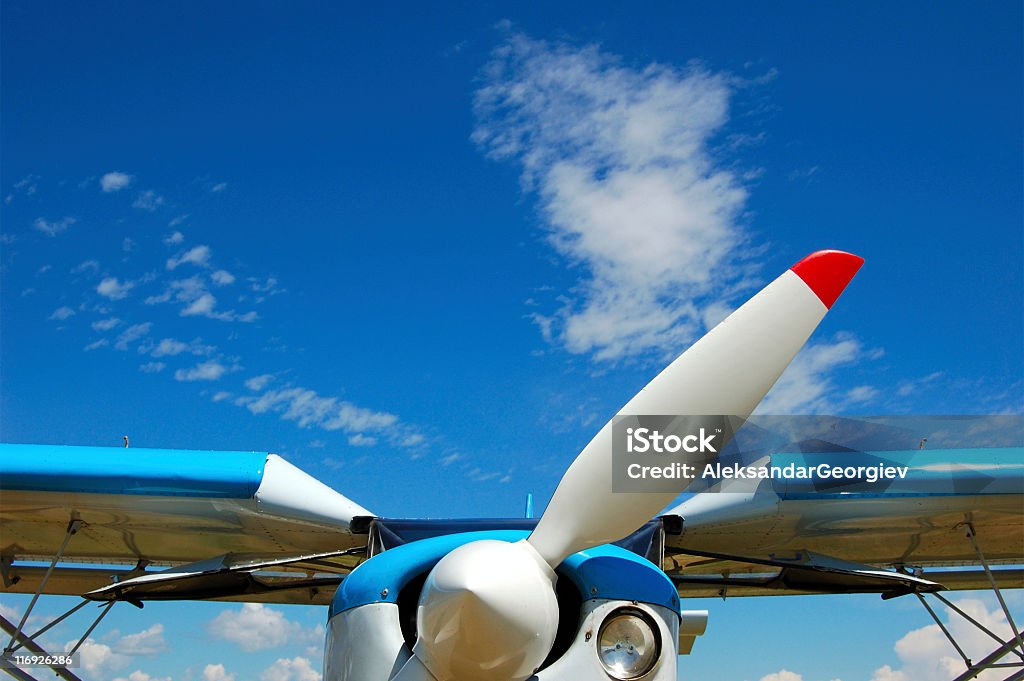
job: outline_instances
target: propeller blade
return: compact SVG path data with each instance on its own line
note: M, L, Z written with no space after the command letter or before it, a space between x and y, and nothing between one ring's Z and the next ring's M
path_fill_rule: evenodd
M795 264L678 357L620 410L619 415L695 415L748 416L781 375L863 263L860 257L840 251L817 251ZM528 541L553 569L572 553L597 545L613 542L627 536L667 506L690 481L680 478L678 490L661 493L612 493L612 424L610 420L576 458L561 480L549 504Z

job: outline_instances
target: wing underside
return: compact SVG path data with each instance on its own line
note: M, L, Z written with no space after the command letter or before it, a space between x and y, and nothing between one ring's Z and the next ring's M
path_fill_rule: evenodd
M3 591L35 594L54 558L57 562L41 593L80 595L128 580L137 580L166 567L164 581L137 586L138 598L220 598L287 603L326 603L342 576L362 560L367 537L351 533L351 518L371 513L275 455L260 453L0 445L0 558L3 568Z

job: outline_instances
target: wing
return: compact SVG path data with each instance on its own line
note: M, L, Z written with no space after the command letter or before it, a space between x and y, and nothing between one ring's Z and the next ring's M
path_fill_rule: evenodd
M666 538L665 568L686 595L745 595L858 591L898 592L900 588L920 590L914 585L877 582L869 572L886 567L890 575L921 574L949 589L991 589L985 566L1018 565L1024 548L1024 447L994 447L916 451L856 452L855 456L905 465L908 474L896 486L890 482L821 485L819 480L800 485L771 479L747 494L705 493L688 498L669 512L682 519L679 533ZM1001 588L1024 588L1024 571L1003 567L991 573ZM849 456L847 452L828 454L774 454L770 459L775 462ZM845 576L825 568L839 559L848 564ZM1020 417L1007 417L1017 434L1022 423Z
M111 569L66 567L65 562L134 566L117 574L118 583L157 591L167 598L231 597L272 602L326 602L338 581L336 575L349 571L362 556L366 537L351 533L351 519L372 513L275 455L257 452L225 452L0 444L0 541L5 591L34 593L45 575L47 567L25 563L60 561L41 592L79 595L111 584ZM155 580L145 566L175 566ZM315 577L320 572L336 577Z

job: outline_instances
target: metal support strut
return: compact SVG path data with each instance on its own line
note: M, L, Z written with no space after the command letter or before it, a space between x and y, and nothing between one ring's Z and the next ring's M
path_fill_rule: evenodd
M14 649L14 645L20 637L25 624L55 567L62 556L71 538L83 524L81 520L77 519L72 519L69 523L66 530L65 536L57 552L54 556L48 568L19 623L8 645L4 650L4 655L8 654Z
M968 518L962 525L966 539L970 542L981 564L1012 633L1006 641L948 599L938 593L932 593L934 597L996 642L999 646L981 660L975 663L967 655L926 600L924 594L916 594L923 606L962 659L967 669L952 681L967 681L976 678L982 671L996 669L1018 669L1006 677L1004 681L1024 681L1024 632L1018 629L1004 599L995 577L979 545L973 526ZM1007 662L999 662L1008 655L1014 656L1020 659Z

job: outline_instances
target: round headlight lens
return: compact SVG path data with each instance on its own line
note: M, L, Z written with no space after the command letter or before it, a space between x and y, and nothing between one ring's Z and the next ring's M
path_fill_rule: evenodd
M651 670L658 658L659 641L656 629L645 614L638 610L624 609L614 611L603 623L598 635L598 654L601 664L609 674L618 679L628 680L642 677Z

